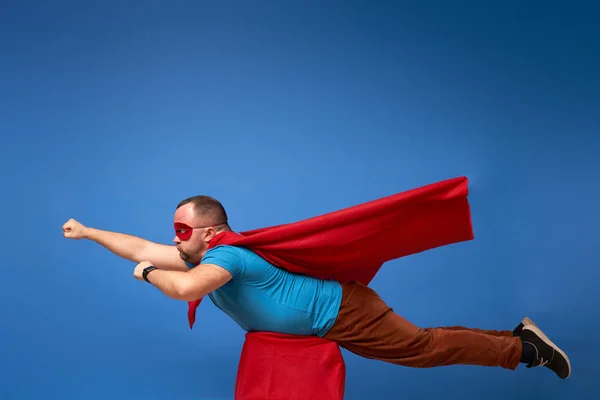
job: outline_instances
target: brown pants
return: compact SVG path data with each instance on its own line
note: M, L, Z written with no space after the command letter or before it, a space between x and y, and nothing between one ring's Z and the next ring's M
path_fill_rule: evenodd
M419 328L397 314L370 288L361 283L343 283L343 296L339 314L334 326L324 337L336 342L342 347L360 356L410 367L425 368L458 364L486 366L497 366L513 370L518 366L522 355L522 344L520 338L514 337L509 330L501 331L474 329L461 327Z

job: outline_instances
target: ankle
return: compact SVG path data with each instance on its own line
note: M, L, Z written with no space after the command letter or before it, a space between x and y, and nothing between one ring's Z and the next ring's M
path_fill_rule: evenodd
M521 363L525 363L530 364L534 361L535 357L535 348L531 343L523 341L522 337L521 339L522 345L522 352Z

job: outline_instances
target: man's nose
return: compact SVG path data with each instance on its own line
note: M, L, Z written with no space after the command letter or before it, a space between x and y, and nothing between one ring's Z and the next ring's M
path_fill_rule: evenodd
M177 244L181 243L181 241L177 235L176 234L173 240L173 242Z

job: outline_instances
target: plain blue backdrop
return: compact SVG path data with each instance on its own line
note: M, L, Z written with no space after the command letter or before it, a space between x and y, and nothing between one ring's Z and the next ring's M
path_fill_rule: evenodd
M545 369L507 371L497 368L458 366L418 370L362 359L344 351L348 368L346 399L597 399L600 315L599 273L600 91L600 10L597 3L532 1L477 2L239 1L109 1L3 1L0 13L0 108L2 203L0 306L0 399L231 399L244 332L206 300L193 331L187 327L185 303L172 300L132 276L134 263L116 257L93 242L64 240L60 226L71 217L93 227L135 234L162 243L172 242L172 213L178 201L190 195L209 194L224 202L234 229L242 231L306 218L455 176L468 176L476 240L391 261L371 284L395 310L421 326L462 325L494 329L512 328L528 314L572 357L573 376L564 382Z

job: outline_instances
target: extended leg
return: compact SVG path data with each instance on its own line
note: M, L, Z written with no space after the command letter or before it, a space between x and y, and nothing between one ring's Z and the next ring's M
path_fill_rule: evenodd
M457 327L443 328L419 328L394 312L371 288L358 283L344 285L344 296L338 319L335 325L325 337L338 342L341 346L358 355L410 367L424 368L458 364L465 364L487 366L498 366L510 369L516 368L522 357L522 345L519 337L486 334L481 332Z
M519 327L514 331L490 331L460 327L431 328L421 329L397 314L371 289L359 283L344 284L344 293L339 315L335 325L324 337L339 343L343 347L360 356L411 367L423 368L461 364L485 366L497 366L509 369L515 369L521 361L533 362L523 356L523 334L531 339L531 331L538 328L531 324ZM556 350L538 340L536 350L544 352L547 356ZM531 348L527 347L528 352L526 356L532 358ZM553 369L560 376L565 374ZM527 340L527 346L535 340ZM545 366L543 356L541 364Z

